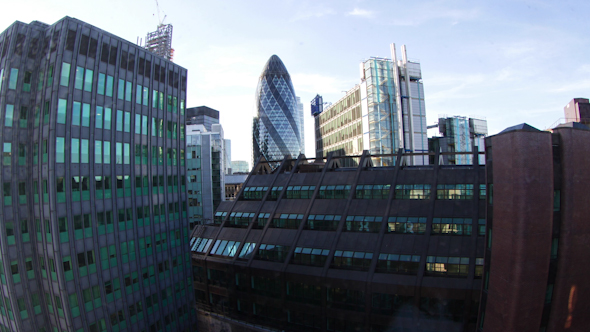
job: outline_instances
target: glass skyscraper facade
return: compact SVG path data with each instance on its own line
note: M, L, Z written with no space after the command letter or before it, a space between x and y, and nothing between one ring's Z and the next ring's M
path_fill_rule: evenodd
M192 331L192 312L191 272L187 247L188 232L185 175L185 130L186 70L131 43L79 20L66 17L51 25L35 21L29 24L16 22L0 34L0 138L3 151L1 181L3 192L0 226L0 331Z
M405 152L424 153L428 151L427 128L423 86L420 66L418 62L407 60L405 47L402 45L402 60L397 59L395 45L391 44L392 59L378 58L373 57L360 63L361 79L360 84L347 92L346 96L316 115L316 156L325 156L330 152L340 155L355 155L366 149L373 155L394 154L401 148ZM403 161L408 164L419 165L428 164L428 157L413 155ZM375 165L384 166L392 165L394 161L391 157L379 157L372 160Z
M253 165L259 156L263 156L268 160L282 160L286 154L296 157L303 152L303 136L301 111L299 107L289 73L281 60L278 56L273 55L266 64L260 77L256 93L256 114L253 120Z

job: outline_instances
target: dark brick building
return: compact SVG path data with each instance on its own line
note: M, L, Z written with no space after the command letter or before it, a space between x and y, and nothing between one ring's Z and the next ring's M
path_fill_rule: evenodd
M216 213L214 223L196 228L191 239L195 293L201 329L316 331L527 331L561 331L567 325L571 331L582 331L588 324L586 298L588 291L581 280L590 272L575 263L589 261L590 232L581 220L589 214L585 189L590 180L578 170L590 167L590 131L579 123L555 129L554 133L540 131L527 125L513 127L486 139L486 165L479 165L477 156L473 156L474 165L445 165L404 166L405 155L398 153L393 167L372 167L372 159L384 156L329 157L325 160L284 159L274 171L263 159L256 165L235 201L222 203ZM340 167L355 164L360 166L352 168Z

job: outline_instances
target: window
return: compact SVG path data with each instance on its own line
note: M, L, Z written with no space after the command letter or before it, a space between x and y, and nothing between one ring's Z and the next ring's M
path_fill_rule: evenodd
M106 130L110 130L111 128L111 108L106 108L105 106L104 111L104 129Z
M22 128L27 128L28 109L28 107L26 106L21 106L19 114L19 127ZM0 76L1 78L1 74Z
M3 143L3 165L6 166L10 166L11 164L12 153L11 149L12 145L10 142L7 142Z
M299 226L303 218L303 214L276 214L271 221L270 227L277 228L298 229Z
M334 255L333 261L331 265L332 268L349 269L358 270L362 270L367 271L369 268L373 257L373 253L369 252L358 252L337 250Z
M255 215L255 213L239 212L232 212L228 221L228 225L226 226L235 227L248 227L250 221Z
M71 141L71 162L74 163L79 163L80 161L80 140L77 138L72 138Z
M261 200L263 196L268 189L268 187L245 187L243 193L243 199L246 200Z
M123 111L119 110L117 110L116 121L116 130L119 131L123 131Z
M131 123L130 116L131 115L130 112L124 112L125 117L124 124L124 132L130 132Z
M105 95L108 97L112 97L113 93L114 76L107 75L106 84L106 88Z
M214 245L212 250L210 254L213 255L217 255L230 257L234 257L241 242L222 240L217 240Z
M323 267L327 259L329 253L329 249L305 248L300 247L296 247L294 253L291 263L295 264L316 266Z
M350 192L351 186L349 185L330 185L328 186L320 186L318 194L318 199L344 199L348 198Z
M430 199L431 186L426 184L407 184L405 185L396 185L395 190L395 199Z
M84 91L90 92L92 91L93 77L93 70L87 69L85 70L84 87Z
M95 164L98 163L102 163L102 142L97 140L95 142L94 152L95 152L94 160Z
M118 89L117 98L121 100L123 100L124 96L125 82L123 79L119 79L118 84Z
M261 244L257 253L255 257L256 259L272 261L277 262L284 262L285 259L289 251L290 247L286 246L279 245Z
M72 125L80 126L81 122L81 103L79 102L74 101L73 103L72 112Z
M19 144L18 157L18 162L19 166L25 166L26 164L26 145L24 144Z
M26 71L24 76L23 83L23 91L26 92L30 92L31 88L32 74L32 72L28 71Z
M16 89L16 86L18 78L18 69L12 68L11 69L10 73L8 89Z
M90 125L90 104L87 104L85 102L82 106L82 113L81 124L82 126L89 127Z
M360 199L387 199L390 191L391 185L387 184L388 185L356 185L355 198Z
M427 256L425 273L428 275L441 276L450 276L467 277L468 273L469 263L469 257L454 257L432 256Z
M125 92L125 100L127 101L131 101L132 97L132 83L127 81L126 83Z
M438 234L461 235L471 235L472 231L472 219L468 218L433 218L432 225L432 234L434 235Z
M468 199L473 199L473 184L438 184L437 187L437 199L459 199L463 200Z
M110 164L111 157L110 154L111 151L110 146L110 142L106 141L104 141L103 144L103 163L106 164Z
M56 162L59 163L64 163L65 161L65 150L64 152L65 146L65 138L63 137L56 137Z
M363 232L369 232L378 233L380 230L382 222L382 217L378 216L347 216L344 231Z
M11 127L13 126L14 110L14 105L8 104L6 105L5 118L5 127Z
M99 73L98 76L97 89L97 93L100 95L104 95L105 93L105 74L101 73Z
M311 230L336 230L337 227L341 218L341 215L309 215L306 223L305 228Z
M65 99L59 99L58 102L57 119L57 123L62 124L66 124L67 113L66 112L67 104L67 100ZM78 106L79 108L79 104L78 102Z
M63 62L62 64L60 81L60 85L62 86L66 86L66 88L69 84L69 82L71 66L69 63Z
M74 84L75 89L83 90L84 76L84 68L79 66L77 68L76 66L75 80Z
M286 192L285 198L290 199L308 199L312 197L313 193L315 190L315 186L288 186Z
M420 260L420 255L410 255L390 254L382 253L379 255L379 259L377 263L376 272L385 273L413 274L416 274L419 268Z
M26 186L25 182L19 182L18 187L19 200L19 204L25 204L27 203L26 190Z
M388 232L402 233L411 234L424 234L426 227L426 217L388 217Z

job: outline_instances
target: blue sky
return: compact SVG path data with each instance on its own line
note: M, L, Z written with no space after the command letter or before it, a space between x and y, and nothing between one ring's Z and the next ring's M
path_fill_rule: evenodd
M306 119L306 153L311 158L314 154L313 120L309 114L309 102L318 92L327 101L336 101L359 81L359 62L372 56L390 57L389 44L406 45L409 58L421 61L425 93L428 124L436 123L439 114L471 116L487 118L490 134L494 134L511 125L526 122L540 129L546 129L563 117L563 108L573 97L590 97L590 24L588 18L590 1L536 1L530 0L462 1L440 0L428 1L360 1L350 0L328 1L285 0L177 1L160 0L160 9L166 16L165 22L174 24L175 62L189 70L188 107L205 105L219 110L226 137L232 139L232 160L250 160L251 150L250 126L254 108L254 96L259 75L269 57L275 53L282 59L291 75L296 92L304 103ZM0 31L16 20L28 23L35 19L50 24L67 15L80 19L133 42L155 29L158 21L155 1L21 1L4 4L0 16Z

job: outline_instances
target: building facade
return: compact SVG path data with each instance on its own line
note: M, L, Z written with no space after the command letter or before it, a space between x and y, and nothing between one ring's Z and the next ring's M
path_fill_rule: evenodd
M588 125L590 124L590 103L589 99L585 98L573 98L564 108L565 122L579 122Z
M438 123L439 133L443 136L429 138L430 150L439 149L441 153L442 163L446 165L456 165L472 164L471 155L455 154L453 152L468 152L473 150L485 152L484 138L488 135L487 125L487 121L483 119L468 118L460 116L453 117L442 117L438 119ZM484 157L480 156L480 163L484 162Z
M486 139L485 163L444 166L436 151L433 165L407 166L400 161L405 157L401 150L395 156L372 156L365 152L358 159L358 167L341 167L347 157L329 156L323 161L300 158L283 161L273 172L268 162L258 163L246 181L236 201L221 204L212 223L195 229L191 239L199 328L207 332L212 327L229 331L255 330L324 331L402 331L423 332L446 331L584 331L589 325L589 288L582 286L590 272L584 262L590 261L590 228L585 220L590 179L583 170L590 166L590 129L579 124L570 124L545 133L523 123ZM393 167L375 167L372 161L380 157L394 157L396 161ZM482 152L457 152L457 154L472 154L474 162Z
M35 331L192 330L192 306L190 258L186 248L188 240L184 156L184 108L186 97L186 70L131 43L79 20L66 17L51 25L35 21L27 25L17 21L0 34L0 106L3 158L1 179L3 188L2 220L0 230L0 278L3 286L0 301L0 329L4 331Z
M239 173L246 174L250 172L250 169L248 161L234 160L231 162L232 168L232 173Z
M213 218L214 211L225 198L224 145L223 130L220 124L211 124L211 130L207 130L203 124L192 124L186 126L187 130L187 134L186 151L187 155L188 203L188 219L191 229L196 225L210 222Z
M256 114L253 120L252 134L253 150L253 165L261 155L267 160L279 160L288 155L297 156L304 151L301 125L303 117L300 113L293 85L289 74L281 59L273 54L266 64L260 76L256 93Z
M360 64L360 84L347 92L346 96L327 108L316 117L316 155L326 157L328 152L334 152L338 155L356 155L365 149L373 155L382 155L393 154L400 148L409 153L428 153L426 115L420 62L408 60L404 44L401 49L402 57L398 61L395 44L391 44L391 59L373 57ZM428 164L427 157L415 155L402 161L410 165ZM394 159L374 160L377 165L388 166L393 164Z

